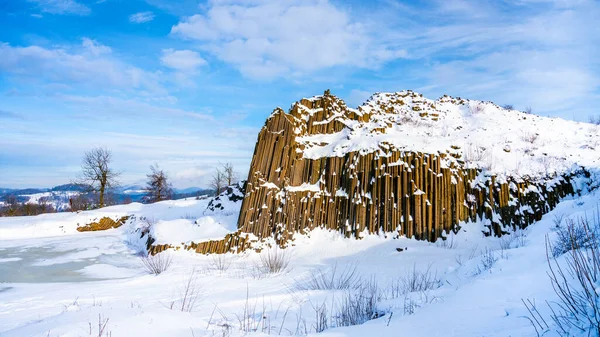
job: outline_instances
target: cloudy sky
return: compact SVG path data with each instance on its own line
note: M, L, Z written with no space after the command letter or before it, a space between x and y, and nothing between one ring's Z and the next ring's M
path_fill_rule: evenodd
M157 163L168 171L176 187L205 186L217 162L232 162L242 176L246 176L258 130L275 106L288 108L294 101L329 89L355 107L374 92L413 89L433 99L444 94L511 104L520 109L531 106L534 113L584 121L600 112L600 2L596 0L380 0L368 1L304 0L273 1L259 0L179 0L0 0L0 187L47 187L71 181L77 174L83 152L98 145L113 150L115 167L122 172L123 183L142 182L150 164Z

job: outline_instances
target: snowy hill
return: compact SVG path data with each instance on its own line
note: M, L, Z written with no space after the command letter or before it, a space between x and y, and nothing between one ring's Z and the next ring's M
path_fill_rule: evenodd
M582 123L556 118L549 118L503 108L492 103L444 96L436 100L427 99L421 94L409 90L392 93L377 93L356 109L347 108L341 100L333 100L332 113L324 120L311 123L321 125L340 123L347 126L339 132L311 134L307 129L297 129L298 143L304 144L303 157L313 159L330 156L341 156L354 151L365 153L378 152L384 156L392 150L413 151L436 154L448 154L444 162L447 166L460 161L466 162L469 167L483 168L494 174L518 176L545 176L570 170L574 165L595 168L600 167L600 125ZM307 108L301 101L299 106L302 113L301 117L310 120L321 110ZM346 111L354 112L359 118L349 118ZM323 96L316 96L305 101L317 101Z
M17 189L0 188L0 205L2 205L7 197L15 197L18 202L25 203L37 204L41 202L51 206L58 211L63 211L69 209L69 199L82 193L85 193L85 188L80 185L74 184L66 184L48 188L39 188ZM117 203L123 203L126 199L135 202L140 202L147 193L144 186L138 185L126 185L118 188L112 193ZM174 189L175 194L173 199L178 199L201 195L207 195L213 193L211 190L193 187L182 189Z

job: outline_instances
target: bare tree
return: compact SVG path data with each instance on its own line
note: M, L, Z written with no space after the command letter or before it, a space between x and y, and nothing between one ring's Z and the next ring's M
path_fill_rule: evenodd
M105 196L108 190L117 186L120 173L110 168L109 166L112 160L112 154L110 150L98 147L88 151L85 154L82 163L82 175L80 183L88 187L88 191L98 193L99 197L99 207L105 206Z
M148 180L146 189L147 193L143 200L150 203L154 202L171 199L173 196L173 190L171 185L168 181L168 178L165 172L159 168L160 167L156 164L151 166L150 165L151 173L147 175Z
M215 172L213 175L209 185L211 188L215 190L215 195L219 195L226 186L225 184L227 183L227 178L224 172L220 168L216 168Z
M231 186L237 179L237 171L236 173L233 166L229 161L228 163L222 164L222 172L225 177L226 182L227 186Z
M75 212L88 209L92 204L92 198L89 194L85 193L81 193L74 196L69 199L70 211Z
M18 201L16 196L14 195L9 195L5 197L5 202L8 206L15 207L18 205Z

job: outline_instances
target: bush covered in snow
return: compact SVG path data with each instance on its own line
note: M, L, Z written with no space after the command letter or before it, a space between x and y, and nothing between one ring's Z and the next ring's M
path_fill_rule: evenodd
M590 248L598 244L598 225L595 223L591 224L586 219L581 219L578 221L574 221L570 219L566 219L565 224L557 227L557 237L551 246L552 256L557 257L574 249L583 248Z
M563 264L556 256L558 251L547 242L548 265L550 270L549 275L553 288L560 301L548 305L552 311L550 316L555 324L557 332L562 336L573 336L588 332L596 336L600 335L600 245L597 238L597 230L598 222L591 223L584 219L579 219L578 223L568 222L565 230L559 231L559 238L557 242L567 253Z

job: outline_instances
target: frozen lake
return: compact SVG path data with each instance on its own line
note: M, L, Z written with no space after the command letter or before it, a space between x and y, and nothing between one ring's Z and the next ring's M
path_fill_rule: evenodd
M92 234L86 237L78 236L69 236L57 238L49 238L0 242L0 283L38 283L61 282L78 282L117 278L124 278L139 274L141 268L137 263L136 252L128 247L119 236L101 235ZM7 287L0 286L0 291Z

